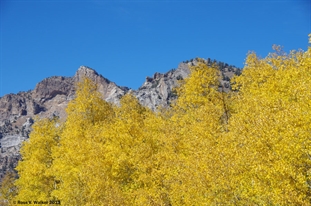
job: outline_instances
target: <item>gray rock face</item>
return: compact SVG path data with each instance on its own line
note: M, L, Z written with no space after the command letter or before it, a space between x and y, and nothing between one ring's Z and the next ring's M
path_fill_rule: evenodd
M74 89L73 85L74 83L72 78L65 77L61 77L53 76L55 77L50 77L45 79L36 85L36 86L32 93L32 98L37 102L41 103L41 104L49 100L50 100L56 96L59 95L73 96L74 94Z
M25 140L25 137L18 135L10 135L6 136L0 140L1 148L8 148L18 146L21 142Z
M178 81L187 77L190 73L189 66L198 64L196 59L179 64L178 68L170 71L164 74L156 73L151 77L147 77L142 86L137 90L131 90L126 87L121 87L105 78L94 70L85 66L81 66L73 77L50 77L43 80L37 84L33 91L21 92L17 94L10 94L0 97L0 180L8 170L12 172L21 156L19 152L22 142L28 139L32 124L34 123L33 118L35 116L42 118L57 116L64 119L66 116L65 109L69 102L75 95L75 84L84 77L88 77L97 83L99 92L103 95L103 99L118 105L121 97L131 91L137 97L141 104L148 107L153 110L156 110L158 106L168 107L173 100L177 98L172 89L178 86ZM230 85L229 81L232 76L240 70L232 67L221 67L220 72L220 88L224 91L230 90ZM206 61L207 65L210 62Z
M188 63L181 63L176 70L172 70L164 74L156 73L151 77L147 77L143 85L136 91L134 91L134 95L137 97L141 104L150 108L155 111L158 106L166 107L177 97L173 93L173 88L178 87L178 81L187 77L190 72Z

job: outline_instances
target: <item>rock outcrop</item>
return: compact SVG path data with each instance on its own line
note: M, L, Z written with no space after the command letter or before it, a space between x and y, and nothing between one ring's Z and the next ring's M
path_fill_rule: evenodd
M83 77L87 77L93 80L98 86L98 90L103 96L103 97L106 101L118 104L121 97L126 94L129 90L129 88L125 87L121 87L117 86L114 82L112 82L100 75L94 70L90 68L85 66L81 66L76 73L72 79L76 82L80 81Z
M178 81L187 77L190 73L189 66L196 65L199 61L195 59L187 62L180 63L177 69L174 69L164 74L156 73L151 77L147 77L142 86L137 90L131 90L126 87L121 87L105 78L94 70L85 66L81 66L73 77L62 77L56 76L47 78L38 83L33 91L21 92L17 94L9 94L0 98L0 180L7 171L12 171L16 166L19 159L21 158L19 152L22 142L28 139L35 116L42 118L57 116L61 118L66 117L65 109L70 100L74 99L75 93L75 84L85 76L97 83L99 92L101 93L106 101L111 102L118 105L121 97L131 91L137 97L141 104L155 111L158 106L168 107L173 100L177 98L172 89L178 85ZM241 70L223 63L218 65L220 66L220 89L226 91L230 90L230 79L234 74L238 74ZM204 60L205 64L210 64L210 60Z
M164 74L156 73L151 77L146 77L146 79L142 86L136 91L134 91L134 95L137 97L141 104L150 108L154 111L159 106L167 107L176 97L173 92L173 88L178 87L178 80L181 80L187 77L190 72L188 63L180 63L177 69L168 72Z

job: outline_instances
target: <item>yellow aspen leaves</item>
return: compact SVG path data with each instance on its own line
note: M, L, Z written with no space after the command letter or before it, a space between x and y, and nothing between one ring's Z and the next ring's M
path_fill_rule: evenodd
M178 99L171 107L154 112L142 106L132 94L125 95L118 106L106 103L96 89L96 84L86 78L78 84L76 98L69 103L67 110L67 119L61 122L56 120L42 120L35 122L30 138L21 149L22 158L16 169L20 178L16 180L8 177L1 190L2 197L11 200L60 200L63 205L226 205L310 205L311 171L311 48L306 51L295 51L285 54L280 47L274 46L276 51L261 59L254 53L249 53L242 74L231 79L233 92L225 93L218 91L218 68L208 66L201 61L191 68L191 73L177 89ZM9 188L16 188L17 194L8 192Z
M54 198L51 194L57 184L57 180L54 173L51 170L54 160L52 156L52 152L57 146L59 142L59 134L61 130L61 127L56 119L43 119L41 120L37 120L33 126L33 131L31 132L29 140L25 142L21 150L22 159L19 163L16 169L18 172L19 177L15 183L18 189L18 193L16 197L19 201L38 200L51 200Z
M310 205L310 177L308 173L310 169L310 133L311 129L310 102L311 76L309 70L311 65L310 63L309 48L307 52L298 51L294 51L287 55L279 52L271 54L264 59L260 59L254 54L249 55L242 75L234 79L238 92L235 99L232 103L235 111L231 116L229 125L230 131L229 136L236 145L232 150L236 150L235 161L238 166L236 171L244 171L235 175L238 182L244 182L237 187L239 198L247 203L264 204L289 205Z

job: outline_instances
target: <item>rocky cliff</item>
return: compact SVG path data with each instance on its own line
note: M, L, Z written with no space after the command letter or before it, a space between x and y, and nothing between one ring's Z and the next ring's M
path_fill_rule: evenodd
M73 99L75 94L75 83L79 81L85 76L91 79L97 83L99 91L103 96L106 101L118 104L121 97L131 91L137 97L141 104L155 110L159 106L167 107L176 97L172 89L178 85L178 81L187 77L190 73L189 66L196 65L199 60L196 59L180 63L178 67L164 74L156 73L151 77L147 77L142 86L137 90L131 90L126 87L121 87L105 78L94 70L85 66L81 66L73 77L60 77L56 76L47 78L38 83L33 90L26 92L21 92L17 94L9 94L0 98L0 180L7 171L11 171L16 166L20 156L19 152L22 142L28 139L35 116L40 118L58 116L62 118L66 116L65 109L69 101ZM202 61L207 64L217 63L220 70L220 89L226 91L230 90L230 78L235 74L239 74L240 70L236 68L220 62L212 62L208 59Z

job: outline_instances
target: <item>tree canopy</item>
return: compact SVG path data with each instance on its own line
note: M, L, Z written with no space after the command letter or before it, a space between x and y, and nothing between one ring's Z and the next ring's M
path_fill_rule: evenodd
M68 105L66 120L48 119L38 120L35 124L29 140L24 143L21 152L22 158L17 167L19 177L14 184L16 188L13 193L0 192L11 200L60 200L62 205L310 205L311 171L311 92L311 47L306 51L295 51L285 54L279 47L275 47L276 51L261 59L254 53L248 54L242 74L231 79L233 92L225 93L218 90L219 70L214 66L200 62L192 67L189 77L181 82L181 86L176 89L179 98L168 108L163 108L155 112L141 105L132 94L125 95L118 106L105 102L92 81L86 78L77 85L76 98ZM8 181L2 188L6 191L10 191L12 181Z

